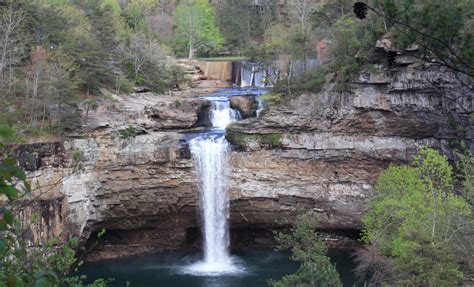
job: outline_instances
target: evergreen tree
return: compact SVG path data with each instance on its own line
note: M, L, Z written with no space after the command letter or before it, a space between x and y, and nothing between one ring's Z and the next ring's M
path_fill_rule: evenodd
M289 234L279 233L276 238L279 244L281 249L290 249L292 253L291 259L295 261L301 262L301 266L295 274L288 275L284 276L281 280L277 281L270 280L269 284L274 287L307 286L336 287L341 286L339 275L334 264L331 263L330 258L326 256L327 250L323 242L315 232L316 220L308 214L299 218L296 225Z

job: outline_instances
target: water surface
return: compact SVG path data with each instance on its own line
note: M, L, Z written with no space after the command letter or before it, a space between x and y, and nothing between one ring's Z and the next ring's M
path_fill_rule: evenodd
M155 286L166 287L254 287L267 286L267 279L280 279L283 275L294 273L298 268L299 264L289 260L289 252L267 251L252 251L232 254L235 263L245 271L240 273L228 274L223 274L219 276L193 275L186 272L186 268L203 259L199 253L174 252L137 256L121 259L87 264L80 270L80 274L86 274L89 280L100 278L115 278L109 286L116 287L127 286L128 281L131 287L151 287ZM329 255L336 265L345 286L352 286L354 282L352 270L354 266L349 252L337 250L332 250Z

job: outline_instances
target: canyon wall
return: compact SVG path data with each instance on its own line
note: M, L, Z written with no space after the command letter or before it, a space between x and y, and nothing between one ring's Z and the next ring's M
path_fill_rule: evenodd
M226 137L235 147L231 155L230 204L230 224L234 245L269 246L273 230L289 227L301 210L312 210L319 220L319 228L326 230L353 232L362 229L361 218L366 200L374 194L374 184L379 173L390 164L407 164L421 146L433 146L453 157L452 148L462 139L473 150L474 129L468 114L473 112L472 89L460 83L457 76L437 66L407 60L395 69L363 72L354 81L349 92L337 92L329 82L319 94L307 93L278 104L270 104L258 119L249 118L229 126ZM37 146L25 145L18 147L18 152L32 150L38 163L30 168L29 177L42 187L42 200L49 203L38 206L42 220L31 227L30 238L44 239L54 236L79 236L86 247L97 245L88 258L92 260L162 250L196 248L200 247L197 178L187 143L187 132L196 132L207 126L208 103L191 95L178 97L148 94L114 95L114 101L103 105L88 115L84 133L53 145L55 150L41 149L46 143ZM97 233L106 228L105 236L97 240Z

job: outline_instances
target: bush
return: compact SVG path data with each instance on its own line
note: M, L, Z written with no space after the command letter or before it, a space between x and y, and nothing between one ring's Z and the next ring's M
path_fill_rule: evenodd
M291 259L295 261L301 262L301 266L295 274L288 275L284 276L281 280L277 281L270 280L268 284L274 287L307 286L341 286L339 275L334 264L331 263L330 259L327 255L327 249L323 242L315 232L316 220L310 214L298 218L296 225L289 234L279 233L276 236L280 249L290 249L292 253Z
M132 126L130 126L126 128L118 131L120 138L125 139L131 138L135 137L140 134L140 131L134 127Z

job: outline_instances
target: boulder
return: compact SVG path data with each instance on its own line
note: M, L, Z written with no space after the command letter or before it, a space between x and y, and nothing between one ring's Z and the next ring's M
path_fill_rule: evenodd
M251 95L248 95L244 96L235 96L231 98L230 99L230 107L239 111L243 118L255 117L256 115L257 107L257 103L255 99L255 96Z
M146 129L158 130L169 129L187 129L200 126L209 126L211 125L208 114L209 112L210 102L204 99L192 98L187 98L169 97L152 106L145 106L145 114L148 120L141 123Z

